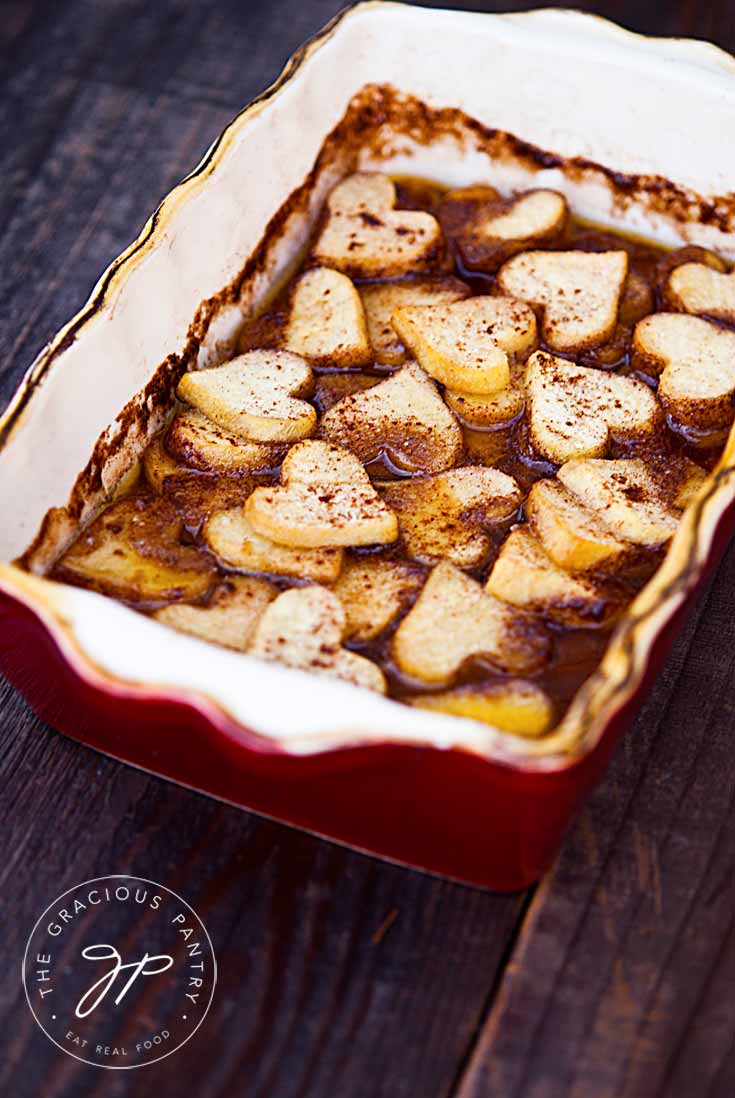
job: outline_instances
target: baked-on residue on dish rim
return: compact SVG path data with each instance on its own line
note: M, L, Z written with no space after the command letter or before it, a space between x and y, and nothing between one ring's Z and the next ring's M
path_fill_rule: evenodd
M360 715L351 727L325 727L324 715L341 692L350 710L351 688L278 667L258 668L259 677L272 677L274 702L285 683L297 685L301 703L296 712L270 710L265 720L259 713L244 712L236 691L208 692L207 665L232 661L233 680L244 657L220 651L188 637L170 637L165 646L172 656L167 669L157 658L156 685L140 682L134 664L142 665L138 643L132 658L118 650L106 666L90 653L95 631L105 624L114 630L117 614L135 616L136 641L154 643L161 627L95 595L48 583L6 564L0 565L0 586L12 597L26 604L44 624L78 675L90 683L119 696L167 697L195 707L219 727L222 710L261 740L262 748L308 754L359 743L395 741L462 748L524 768L547 769L567 765L592 747L614 716L634 694L645 671L653 643L702 574L720 519L735 495L735 429L731 433L718 466L683 519L661 568L632 604L613 637L601 665L582 688L559 727L540 741L523 740L479 724L422 712L416 713L383 698L360 699ZM293 78L303 63L333 35L341 21L349 18L354 8L342 14L291 58L276 83L244 109L210 148L197 168L164 200L136 240L103 274L86 305L58 334L32 365L0 423L0 448L21 420L23 410L54 360L96 312L113 284L120 284L171 222L176 210L217 166L234 134L260 112ZM735 69L734 60L714 47L694 42L673 42L656 40L663 56L687 50L694 64L714 62L731 75ZM595 18L597 32L639 44L650 41ZM190 673L177 683L176 669L188 664L187 654L201 671L194 682ZM356 8L391 8L395 5L370 2ZM558 12L559 19L593 19ZM534 19L532 13L500 19ZM304 709L316 716L305 722Z

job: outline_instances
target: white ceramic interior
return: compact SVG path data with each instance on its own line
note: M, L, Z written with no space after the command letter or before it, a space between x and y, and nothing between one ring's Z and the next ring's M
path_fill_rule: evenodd
M658 174L702 196L727 195L735 175L735 144L724 139L735 116L735 60L704 43L642 39L592 16L550 10L516 16L428 10L388 3L365 3L351 10L304 50L273 89L238 117L192 175L170 194L136 243L104 274L86 307L37 359L3 421L7 436L0 457L0 557L9 562L27 547L49 507L64 505L100 434L115 435L115 418L171 352L181 353L198 306L237 277L280 204L305 180L327 135L343 115L352 96L368 83L389 83L435 107L457 107L479 121L567 157L584 157L623 173ZM421 712L361 692L357 706L353 687L259 663L171 632L161 646L161 626L95 594L57 585L1 565L0 584L39 612L83 674L92 674L89 662L132 690L161 689L207 696L253 730L278 739L293 751L312 751L359 740L404 738L446 746L458 744L495 755L530 760L548 749L469 722ZM450 140L424 145L405 142L385 160L366 153L359 166L425 175L456 185L485 180L506 189L533 184L563 190L578 214L666 240L708 243L735 258L735 222L726 234L693 220L679 225L666 215L619 201L603 175L589 172L574 177L558 169L534 171L513 162L493 163L484 154ZM222 309L199 353L200 365L222 360L242 319L299 251L332 179L328 173L319 181L306 214L292 219L266 269L247 288L241 306ZM696 533L696 552L704 553L717 519L734 495L731 479L724 480ZM667 619L682 592L658 608L647 634ZM104 471L108 490L124 470L119 459ZM644 630L636 658L645 663ZM600 706L596 728L610 713ZM53 461L38 461L39 452L53 454Z

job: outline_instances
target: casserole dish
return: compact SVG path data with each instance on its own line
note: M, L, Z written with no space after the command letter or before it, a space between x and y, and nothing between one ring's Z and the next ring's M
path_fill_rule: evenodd
M352 688L217 650L189 637L161 632L161 626L99 596L45 580L43 572L125 476L145 443L164 424L175 383L188 366L216 364L230 358L245 315L262 303L299 256L328 190L347 173L367 168L426 176L457 187L483 179L504 191L531 185L561 190L578 215L673 243L698 243L735 258L735 199L727 193L733 157L720 140L735 101L735 64L717 51L694 43L650 43L594 19L555 11L523 16L477 16L370 2L349 10L295 57L275 86L239 116L99 282L89 302L35 361L1 422L0 493L5 518L0 554L13 561L33 542L29 570L2 565L2 667L42 716L61 731L134 765L364 850L499 890L525 887L545 871L579 799L596 779L647 687L696 588L721 554L733 523L735 440L730 437L718 466L684 517L662 567L621 621L605 657L554 732L536 741L521 740L479 724L401 707L381 697L355 695ZM672 127L687 134L687 144L671 142ZM53 462L38 462L40 449L54 454Z

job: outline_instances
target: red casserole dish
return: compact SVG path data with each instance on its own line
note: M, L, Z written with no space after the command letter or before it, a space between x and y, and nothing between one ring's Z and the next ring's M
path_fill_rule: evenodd
M595 19L559 11L517 16L467 15L370 2L349 10L291 60L279 82L235 119L194 172L169 195L135 242L102 277L89 302L34 362L0 424L0 496L6 523L0 539L3 560L19 558L37 533L30 574L13 564L0 564L0 659L4 671L48 723L83 743L182 784L378 855L502 891L525 887L545 872L579 800L600 775L620 734L630 723L700 583L712 571L735 525L735 436L681 523L664 563L622 619L601 663L554 732L530 742L482 725L355 694L353 687L255 661L176 633L98 595L49 581L43 574L84 522L104 503L164 421L176 380L189 365L226 361L244 321L299 255L329 188L350 170L375 168L427 176L456 186L482 179L497 187L554 186L581 216L660 239L704 244L734 258L735 198L726 193L735 155L718 140L735 105L735 63L701 43L648 42ZM685 153L665 136L674 125L691 134Z

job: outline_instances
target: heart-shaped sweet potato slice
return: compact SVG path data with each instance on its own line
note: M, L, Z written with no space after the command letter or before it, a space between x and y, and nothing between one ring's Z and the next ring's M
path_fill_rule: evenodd
M729 324L735 324L735 271L727 273L715 269L707 263L696 262L682 264L671 271L665 286L665 297L672 308L694 314L702 314L724 321Z
M607 341L613 334L618 317L618 307L628 268L628 259L626 251L602 252L568 251L527 251L508 260L498 272L497 285L502 292L529 303L542 311L542 339L550 349L565 352L578 351L597 346Z
M315 585L285 591L267 607L257 626L248 651L252 656L281 663L287 666L326 676L341 678L356 685L382 693L386 691L385 677L379 667L371 661L342 647L346 626L345 612L337 595L326 588Z
M280 544L256 532L246 515L243 505L215 512L204 523L203 536L206 543L220 562L231 569L311 580L315 582L329 582L338 578L342 566L343 550L339 548L295 548Z
M479 296L448 305L404 306L397 309L392 318L393 327L427 372L450 389L473 394L493 393L506 387L510 381L510 363L514 358L528 353L536 343L536 321L533 311L522 302L505 297Z
M380 485L382 497L398 517L400 534L409 557L424 563L435 563L440 560L448 560L459 567L476 567L487 559L492 543L486 529L492 523L510 517L520 506L522 494L515 480L497 469L474 466L467 466L428 476L401 480Z
M461 457L463 444L461 429L439 394L435 385L416 363L408 363L395 374L366 391L350 395L337 403L323 416L320 426L320 435L335 444L349 449L365 463L385 455L396 465L411 471L437 472L455 465Z
M536 451L550 461L559 464L573 457L597 457L607 453L612 439L650 436L660 425L662 418L660 407L655 395L644 382L591 368L583 367L544 352L536 352L529 360L526 374L527 414L531 441Z
M728 266L722 258L714 252L701 246L695 245L685 245L672 251L665 253L655 266L657 283L664 297L669 297L669 277L676 268L689 264L701 264L721 273L727 273Z
M367 284L359 288L366 314L369 335L375 361L383 365L398 366L403 364L409 356L391 323L392 316L398 307L448 304L465 299L469 294L469 288L458 279L451 276L430 278L419 278Z
M447 193L438 209L438 218L446 236L451 239L458 251L465 267L491 274L507 259L521 251L554 241L564 230L568 213L565 198L556 192L542 189L530 191L509 199L503 199L492 187L472 186Z
M398 530L396 517L379 497L361 463L352 453L323 441L311 440L293 446L282 465L280 486L256 488L245 505L246 515L257 532L281 544L297 548L339 547L389 543L396 540Z
M558 480L619 539L641 546L655 548L666 544L678 527L682 509L705 479L705 472L694 463L687 460L672 462L672 469L657 475L641 459L619 459L615 460L583 459L568 461L558 472Z
M301 357L287 351L255 350L241 355L222 366L186 373L179 382L177 396L197 408L224 430L233 432L251 440L265 442L290 442L312 435L316 425L316 410L301 397L311 394L313 387L312 369Z
M323 266L305 272L297 281L291 294L289 314L284 334L284 348L306 358L314 365L328 367L359 367L369 364L373 358L362 300L350 279L338 271Z
M536 670L548 659L549 639L542 627L532 618L489 595L479 583L447 562L442 562L433 569L416 602L399 626L393 641L392 652L398 667L405 674L428 684L449 683L469 659L485 658L502 671L525 673Z
M376 173L358 173L347 178L333 190L327 202L326 222L313 248L313 257L320 263L359 278L386 278L429 271L443 253L443 240L439 224L433 216L422 211L395 210L396 196L395 184L386 176Z
M224 429L195 408L184 408L174 418L165 437L165 448L174 459L190 469L217 474L240 475L276 467L280 462L285 452L285 444L256 442Z
M633 362L636 367L651 375L660 375L658 395L664 407L680 425L702 431L722 429L732 423L735 406L735 332L724 329L702 318L678 313L656 313L639 322L635 329L633 343Z
M525 511L529 524L551 559L568 572L615 572L630 560L631 550L628 544L616 536L607 526L556 478L534 482L525 503Z
M620 592L605 589L601 584L582 575L567 572L553 561L526 524L517 527L509 533L494 564L485 589L498 598L520 608L533 612L566 626L581 627L605 624L621 609Z

